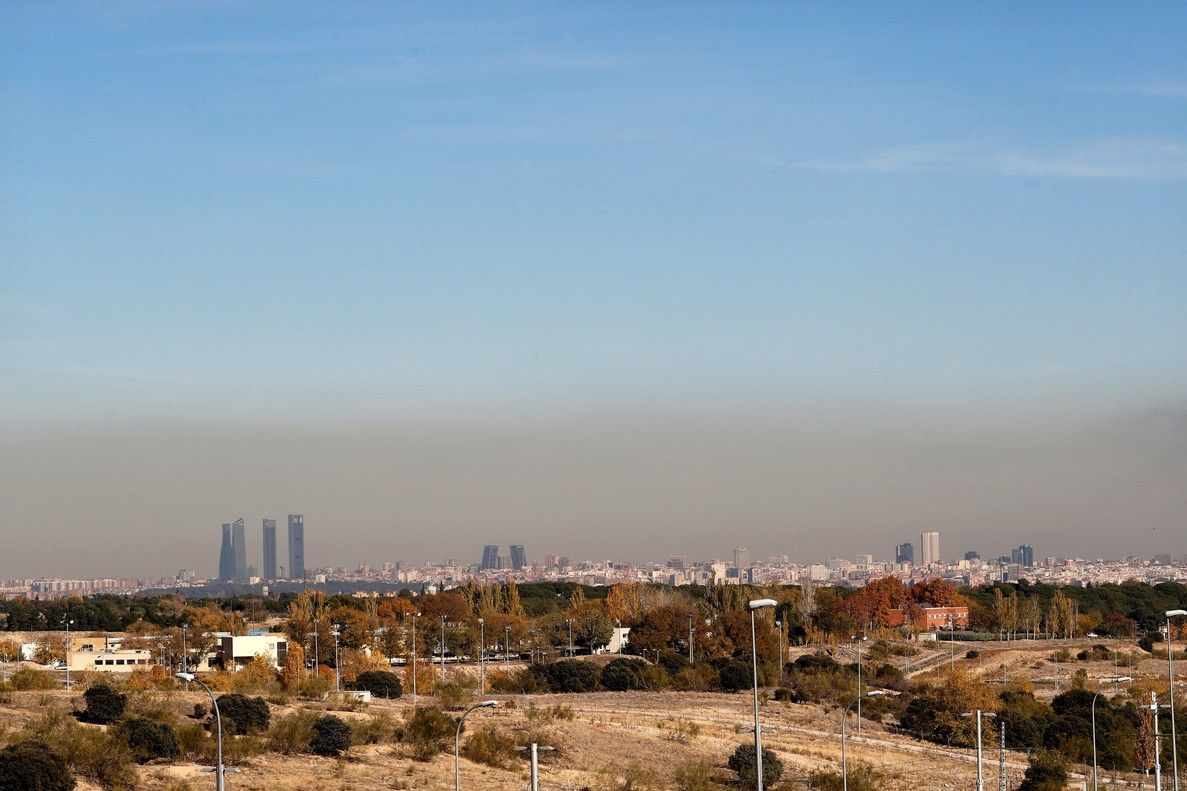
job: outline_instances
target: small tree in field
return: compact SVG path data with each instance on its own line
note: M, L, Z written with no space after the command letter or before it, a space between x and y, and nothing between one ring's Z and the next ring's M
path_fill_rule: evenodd
M1050 750L1039 750L1032 755L1022 783L1019 787L1019 791L1063 791L1068 781L1068 765L1066 759L1056 751Z
M728 761L728 766L738 774L740 782L744 784L754 784L756 777L756 761L755 751L752 745L743 744L738 747ZM763 762L762 775L764 785L772 785L778 781L783 772L782 763L772 751L763 748L762 755Z
M76 782L65 761L41 741L24 741L0 750L0 791L73 791Z
M88 688L84 694L86 708L82 716L85 721L96 724L108 724L120 718L124 713L126 706L126 696L104 683L98 683Z
M143 763L160 758L174 758L180 756L180 749L176 733L166 724L142 717L133 717L122 722L119 727L118 734L130 749L137 763Z
M317 719L312 725L313 735L309 745L310 752L320 756L336 757L349 748L351 744L351 726L341 718L331 715L325 715Z
M400 698L403 692L401 681L396 674L385 671L369 670L359 674L352 685L355 690L363 690L371 692L375 697L393 699Z

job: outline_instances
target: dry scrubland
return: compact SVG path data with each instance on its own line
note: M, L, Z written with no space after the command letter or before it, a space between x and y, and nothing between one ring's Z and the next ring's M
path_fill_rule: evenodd
M635 791L687 788L696 791L724 787L735 778L725 761L739 744L752 744L750 694L667 692L598 693L554 695L492 695L502 706L475 712L468 718L462 744L485 724L524 740L530 732L559 751L542 755L541 788L548 789ZM410 747L391 736L413 707L407 697L397 701L378 701L351 709L303 700L272 704L272 722L298 710L331 711L359 727L370 724L380 743L354 745L343 758L323 758L301 753L286 755L266 750L237 762L241 772L227 775L227 791L361 791L375 789L451 789L453 785L452 747L427 762L414 759ZM884 775L880 787L891 791L921 788L972 788L975 784L974 750L945 748L893 733L878 723L865 721L859 737L850 719L849 765L870 765ZM763 703L764 745L782 758L786 773L776 789L805 788L808 772L838 768L840 708L769 701ZM957 646L957 664L986 678L1033 678L1039 695L1054 695L1053 679L1060 673L1066 684L1074 670L1084 668L1092 680L1106 679L1116 672L1111 661L1057 665L1049 661L1051 646L986 647L970 644ZM52 691L7 693L0 704L0 742L11 741L16 732L32 727L51 710L65 712L83 707L78 693ZM187 791L213 787L213 777L198 763L179 761L138 766L139 788L148 791ZM516 755L501 769L462 758L462 788L484 791L525 788L528 762ZM130 706L140 710L168 708L183 722L196 704L209 703L204 693L180 691L132 693ZM1157 679L1166 665L1152 656L1122 671L1141 679ZM705 763L698 773L709 783L697 786L679 783L678 769L693 767L698 760ZM1021 780L1027 756L1008 753L1010 788ZM996 788L997 754L987 755L987 770ZM947 646L916 659L948 657ZM100 787L79 778L80 791L101 791ZM962 658L970 647L981 651L977 659ZM1074 651L1087 645L1062 643Z

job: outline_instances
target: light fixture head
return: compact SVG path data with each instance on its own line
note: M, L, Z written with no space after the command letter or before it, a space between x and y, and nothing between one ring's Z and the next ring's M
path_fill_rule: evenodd
M770 607L776 607L778 603L776 600L770 599L749 600L749 609L753 611L761 608Z
M194 681L196 677L193 673L184 672L174 673L174 677L178 679L183 681L190 682Z

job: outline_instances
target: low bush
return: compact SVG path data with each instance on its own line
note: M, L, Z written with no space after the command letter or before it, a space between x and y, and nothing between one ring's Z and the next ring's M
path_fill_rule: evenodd
M72 791L77 784L65 761L44 742L31 740L20 742L0 750L0 791Z
M266 701L261 697L250 698L239 693L223 694L217 698L218 709L226 728L228 720L231 726L229 730L238 735L266 731L270 723L270 710Z
M602 687L610 691L622 691L639 690L647 688L643 674L644 662L636 659L620 658L614 658L602 669L601 678Z
M472 734L463 747L463 753L469 760L498 768L506 768L516 756L516 739L492 725L484 725Z
M706 760L695 758L683 762L677 765L673 773L673 778L677 791L712 791L715 787L711 779L712 767Z
M267 735L266 745L269 750L285 754L293 754L307 751L313 736L313 724L319 716L316 712L301 709L283 716L273 723Z
M123 715L127 705L127 697L110 686L104 683L98 683L90 687L85 691L83 696L87 706L81 716L84 721L96 724L108 724L118 719Z
M445 749L448 741L454 739L456 722L443 711L435 707L421 707L414 710L408 719L403 730L403 741L408 744L415 759L421 761L431 760L433 756Z
M753 745L741 744L729 758L728 763L729 768L736 772L740 783L748 785L755 783L757 772L755 751ZM763 748L762 755L762 777L764 785L772 785L778 781L782 775L783 769L782 763L772 751Z
M752 668L749 662L738 660L732 660L723 666L719 673L719 683L722 689L731 693L752 687Z
M121 722L115 735L124 742L131 751L134 760L138 763L142 763L161 758L175 758L180 756L180 749L177 737L172 728L163 723L143 717L132 717Z
M351 727L345 720L333 715L323 715L314 721L312 725L313 735L309 743L309 751L319 756L336 757L351 747Z
M847 786L850 791L880 791L885 785L885 777L871 768L863 766L849 769ZM831 770L812 772L809 776L810 788L822 791L841 791L846 786L840 772Z
M352 724L352 745L378 744L390 741L395 737L396 727L390 715L386 712L380 712L365 720L355 720Z
M58 688L58 683L54 676L51 672L34 669L23 665L13 672L9 680L9 686L16 691L38 691L54 689Z
M548 681L549 688L552 692L565 693L579 693L596 691L600 684L601 670L597 665L587 661L576 659L564 659L545 666L545 671Z
M358 690L369 691L374 697L389 699L399 698L403 694L402 683L397 675L386 671L370 670L359 673L351 688Z

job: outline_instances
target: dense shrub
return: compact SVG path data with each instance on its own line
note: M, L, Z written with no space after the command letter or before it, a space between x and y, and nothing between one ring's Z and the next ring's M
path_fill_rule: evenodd
M867 766L849 769L847 787L851 791L878 791L885 787L885 777ZM826 770L814 772L809 775L810 787L822 791L842 791L846 786L839 771Z
M99 683L91 686L84 693L86 708L81 717L88 722L98 724L107 724L113 722L122 716L126 708L127 699L125 695L104 683Z
M351 729L349 724L339 717L332 715L324 715L315 720L312 725L313 735L309 743L309 751L317 755L334 757L339 755L351 746Z
M129 747L136 763L143 763L160 758L177 758L181 753L176 733L167 724L142 717L133 717L121 722L116 735Z
M750 663L742 660L732 660L722 667L719 674L719 683L722 689L728 692L736 692L742 689L749 689L752 685L752 668Z
M272 751L287 754L297 753L306 751L313 737L313 724L319 716L314 712L301 709L280 717L271 727L268 733L267 744L268 749Z
M1064 757L1053 751L1039 750L1032 755L1022 783L1017 791L1062 791L1066 786L1068 778L1067 762Z
M23 741L0 750L0 791L73 791L76 782L65 761L42 741Z
M463 747L463 753L469 760L499 768L505 768L516 755L516 740L510 735L505 733L492 725L485 725L471 735Z
M34 669L23 665L13 672L9 681L12 689L16 691L40 691L58 688L58 683L54 676L51 672Z
M728 761L728 766L738 774L739 782L748 785L754 783L756 778L756 759L754 745L742 744L735 751ZM762 754L762 777L764 785L772 785L778 781L783 772L783 767L781 762L774 753L764 748Z
M549 689L554 692L565 693L576 693L596 691L599 685L601 673L600 668L591 662L575 659L564 659L546 666Z
M248 698L240 693L223 694L217 698L218 709L226 728L228 720L231 727L227 729L238 735L268 730L270 722L270 710L266 701L260 697Z
M445 748L447 741L453 739L457 722L440 709L433 707L420 707L415 709L409 718L403 732L403 740L410 746L414 758L421 761L427 761Z
M684 761L675 767L673 774L673 780L677 791L711 791L716 787L711 780L712 767L705 759L695 758Z
M540 674L532 672L531 668L521 668L511 673L494 676L490 679L490 687L492 691L498 693L531 694L542 690L547 691L547 679Z
M372 670L359 673L353 685L353 689L357 690L368 691L375 697L389 699L399 698L403 693L402 684L397 674L385 671Z
M601 683L604 688L611 691L626 691L643 689L647 688L643 673L644 663L638 660L623 658L616 658L611 661L602 669L601 678Z

